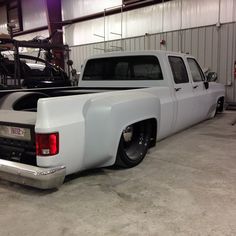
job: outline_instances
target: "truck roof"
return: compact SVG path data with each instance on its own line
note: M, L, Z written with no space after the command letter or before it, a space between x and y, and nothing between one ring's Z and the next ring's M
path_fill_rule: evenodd
M96 58L113 57L125 56L142 55L161 55L172 54L180 56L185 56L187 55L192 56L190 55L185 53L169 51L159 50L144 50L140 51L134 51L110 52L105 53L97 55L92 56L87 59L91 59Z

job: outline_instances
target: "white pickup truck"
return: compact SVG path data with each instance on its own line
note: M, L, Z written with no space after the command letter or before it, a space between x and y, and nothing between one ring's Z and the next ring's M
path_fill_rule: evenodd
M214 117L215 113L223 111L224 97L224 86L215 82L208 82L196 60L192 56L178 53L161 51L147 51L143 52L131 52L111 53L90 58L86 60L80 76L79 86L72 89L42 90L38 91L34 90L6 93L0 100L0 178L11 181L44 189L57 188L62 184L66 175L88 169L115 165L123 167L132 167L140 163L145 156L149 147L154 146L157 141L206 119Z

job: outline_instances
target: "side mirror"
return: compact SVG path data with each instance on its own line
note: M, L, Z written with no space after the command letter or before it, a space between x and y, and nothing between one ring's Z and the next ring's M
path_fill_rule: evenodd
M206 77L208 82L215 82L217 79L217 73L213 72L209 72Z
M207 90L209 87L209 82L208 81L204 81L204 85Z

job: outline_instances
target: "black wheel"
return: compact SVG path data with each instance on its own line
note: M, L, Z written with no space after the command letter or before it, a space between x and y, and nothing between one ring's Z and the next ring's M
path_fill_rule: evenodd
M224 109L224 98L222 97L220 98L219 98L217 102L215 111L213 116L211 117L217 117L215 116L219 113L222 113Z
M224 98L220 98L217 102L216 114L217 113L219 113L223 112L224 108Z
M151 136L151 122L147 121L143 121L128 126L124 129L121 136L117 154L115 166L130 168L135 166L139 164L144 158L148 150L150 144Z

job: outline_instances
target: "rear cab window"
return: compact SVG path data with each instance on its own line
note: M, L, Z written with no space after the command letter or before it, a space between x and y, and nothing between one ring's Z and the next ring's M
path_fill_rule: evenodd
M117 57L101 58L91 59L87 61L84 71L82 80L87 81L121 81L142 80L152 80L150 81L159 80L163 80L163 76L160 64L158 58L155 56L143 55L141 56L125 56Z

